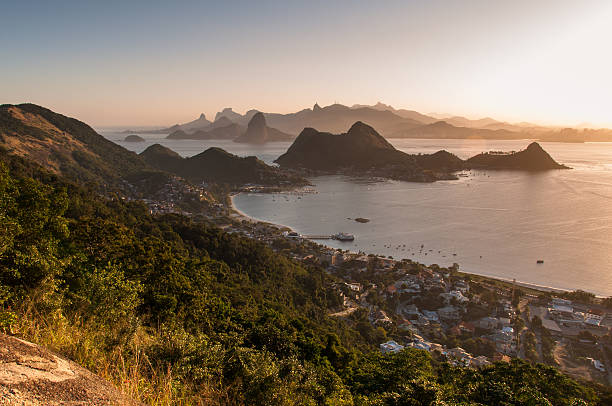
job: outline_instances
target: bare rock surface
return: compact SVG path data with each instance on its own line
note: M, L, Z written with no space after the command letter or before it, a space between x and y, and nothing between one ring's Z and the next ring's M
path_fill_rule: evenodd
M109 383L86 369L39 346L17 338L0 334L0 405L132 405L137 404L123 395Z

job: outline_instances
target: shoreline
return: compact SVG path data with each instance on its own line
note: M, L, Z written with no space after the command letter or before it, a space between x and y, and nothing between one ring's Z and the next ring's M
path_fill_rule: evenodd
M494 281L505 283L515 284L520 287L547 293L564 293L571 292L572 290L537 284L518 280L514 281L513 279L493 276L482 273L477 273L461 270L461 266L458 271L463 274L476 276ZM235 217L234 218L247 221L255 224L260 223L275 226L281 229L287 229L291 231L295 231L289 226L257 219L257 218L250 216L236 207L234 199L237 195L245 192L230 193L230 210ZM359 253L349 250L344 250L355 255ZM604 298L607 296L595 295L596 298ZM316 243L333 249L335 248L316 242ZM424 266L431 266L423 263ZM376 254L374 255L383 256L380 254Z

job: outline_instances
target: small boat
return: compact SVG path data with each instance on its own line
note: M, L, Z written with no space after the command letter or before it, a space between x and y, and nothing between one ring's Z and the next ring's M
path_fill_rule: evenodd
M539 259L538 261L537 259L537 264L543 264L544 262L544 260Z
M332 238L341 241L352 241L355 239L354 235L348 233L340 232L340 233L333 235Z

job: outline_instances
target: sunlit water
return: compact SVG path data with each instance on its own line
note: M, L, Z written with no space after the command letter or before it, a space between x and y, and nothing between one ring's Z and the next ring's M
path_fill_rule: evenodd
M238 209L255 218L288 226L303 234L330 234L342 231L354 233L357 239L349 244L327 240L325 244L340 248L412 259L427 264L450 265L456 261L464 271L564 289L584 289L600 295L612 295L612 143L567 144L543 142L542 146L558 161L574 168L535 174L503 171L471 172L469 177L458 180L426 184L392 181L375 182L338 176L324 176L311 179L317 193L299 195L294 193L268 194L240 194L233 200ZM143 143L127 143L119 141L124 135L105 134L109 138L138 153L157 141L184 156L191 156L211 146L218 146L238 155L255 155L269 163L285 151L290 143L274 143L259 147L225 141L180 141L164 140L162 135L143 135L148 140ZM445 149L463 158L488 150L518 150L527 146L527 141L425 140L390 140L397 148L409 153L428 153ZM372 221L362 224L350 219L364 216ZM540 258L545 264L536 264Z

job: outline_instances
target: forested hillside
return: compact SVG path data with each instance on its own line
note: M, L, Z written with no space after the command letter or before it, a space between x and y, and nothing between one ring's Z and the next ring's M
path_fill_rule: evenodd
M294 263L261 243L179 215L152 216L142 203L100 197L90 189L73 184L22 158L0 152L0 278L3 309L0 317L3 329L58 351L110 380L129 395L150 404L178 403L189 404L469 404L603 404L595 390L584 387L551 367L515 361L474 370L459 368L436 362L423 350L406 350L394 355L381 355L373 343L347 323L327 317L328 309L338 305L341 299L331 287L332 280L322 269Z

